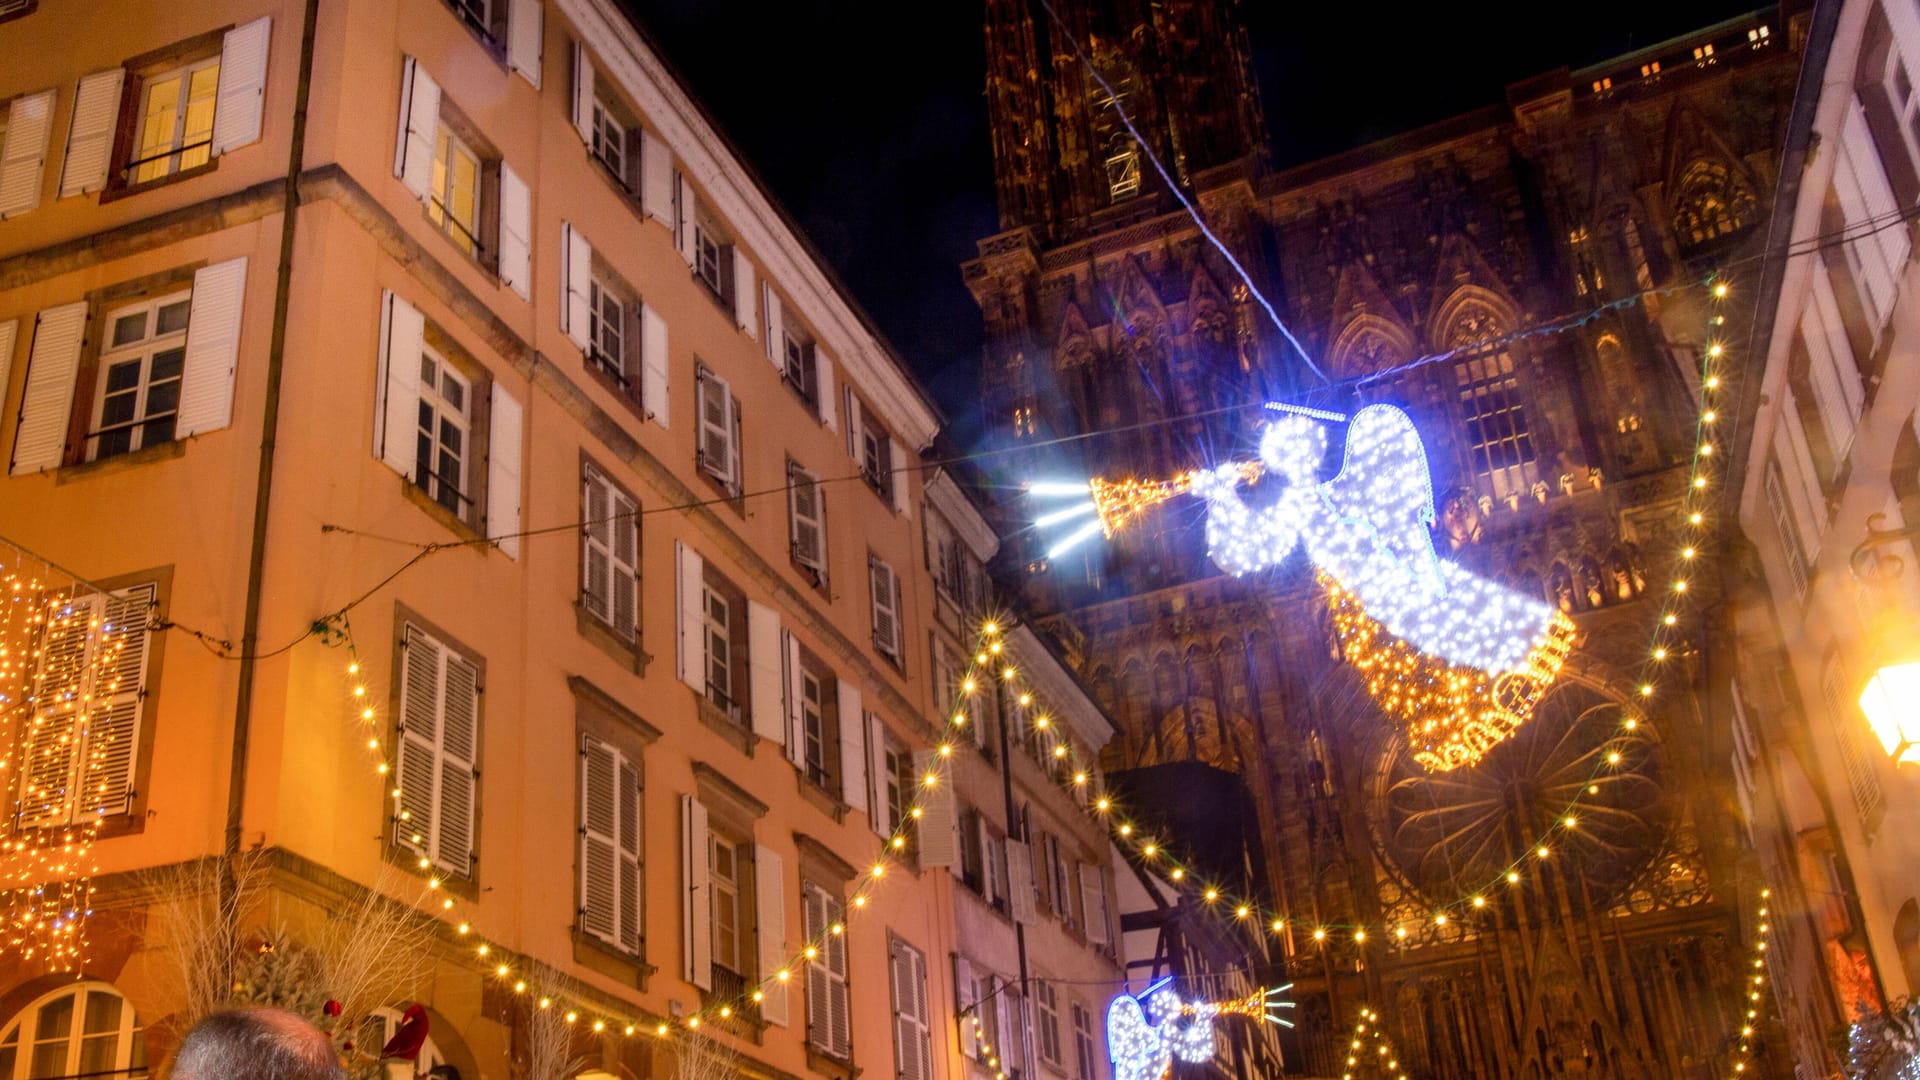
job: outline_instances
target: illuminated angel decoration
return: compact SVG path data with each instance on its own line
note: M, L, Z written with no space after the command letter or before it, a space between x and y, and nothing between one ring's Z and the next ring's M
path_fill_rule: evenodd
M1110 534L1163 500L1188 492L1208 503L1206 530L1211 556L1222 569L1239 575L1274 567L1303 547L1328 595L1344 655L1366 677L1370 693L1387 714L1405 723L1413 757L1431 771L1469 765L1522 724L1567 657L1575 627L1555 607L1479 576L1437 554L1432 540L1435 506L1424 443L1405 411L1389 405L1370 405L1351 417L1291 406L1269 406L1282 413L1263 433L1258 461L1232 463L1163 481L1095 481L1080 490L1092 496L1086 507L1060 513L1097 513L1098 521L1055 548L1056 552L1102 528ZM1346 423L1344 454L1335 477L1318 480L1329 445L1330 423Z
M1294 1006L1281 998L1291 985L1258 991L1246 997L1223 1002L1183 1002L1169 979L1162 979L1138 997L1122 994L1111 1001L1107 1016L1108 1046L1116 1080L1162 1080L1170 1074L1174 1058L1190 1063L1207 1063L1215 1055L1214 1020L1220 1015L1244 1015L1289 1027L1293 1026L1272 1010Z

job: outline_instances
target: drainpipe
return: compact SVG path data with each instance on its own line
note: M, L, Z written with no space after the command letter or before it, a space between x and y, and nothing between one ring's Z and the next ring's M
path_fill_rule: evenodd
M1016 941L1019 986L1021 990L1016 1021L1019 1026L1024 1076L1033 1076L1037 1069L1030 1038L1029 1014L1031 994L1025 930L1025 924L1015 921L1014 926ZM996 695L1002 706L999 718L999 771L1002 778L1008 836L1020 835L1030 846L1026 831L1019 828L1021 821L1018 803L1011 776L1009 724L1011 710L1006 708L1004 698ZM1003 1031L998 1034L1003 1047L1008 1039L1008 1033ZM1029 845L1029 861L1031 866L1032 853Z
M300 62L287 171L284 185L283 216L273 318L266 376L263 425L253 513L243 631L241 639L224 845L223 899L231 900L234 885L232 861L240 852L254 681L269 509L273 480L299 192L313 65L319 0L306 0Z

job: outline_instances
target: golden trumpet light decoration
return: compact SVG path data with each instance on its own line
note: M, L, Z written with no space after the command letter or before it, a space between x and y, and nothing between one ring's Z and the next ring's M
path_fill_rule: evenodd
M1101 530L1108 536L1136 522L1153 507L1185 493L1206 501L1208 551L1217 565L1236 576L1275 567L1304 547L1329 597L1344 656L1365 674L1369 691L1387 714L1406 725L1415 759L1432 772L1470 765L1524 723L1567 659L1576 628L1567 616L1538 598L1523 595L1440 558L1433 546L1434 499L1423 440L1403 409L1373 404L1350 416L1276 403L1267 407L1281 414L1262 433L1259 459L1185 472L1170 479L1093 480L1081 485L1032 485L1034 496L1081 494L1085 502L1035 518L1039 528L1089 514L1095 517L1049 551L1050 559ZM1333 424L1345 424L1344 454L1332 479L1319 480ZM1260 498L1247 501L1257 482Z

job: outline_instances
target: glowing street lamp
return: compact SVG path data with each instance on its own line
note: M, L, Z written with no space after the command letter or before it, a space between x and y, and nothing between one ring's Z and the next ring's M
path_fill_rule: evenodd
M1859 705L1875 735L1896 764L1907 762L1920 763L1920 661L1883 666L1869 679L1859 697Z

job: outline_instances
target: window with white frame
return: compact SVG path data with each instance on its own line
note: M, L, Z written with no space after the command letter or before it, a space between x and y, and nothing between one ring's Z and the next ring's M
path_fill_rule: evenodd
M699 438L696 455L698 468L731 495L738 495L741 489L740 411L727 382L702 364L696 369L697 409L699 416Z
M742 713L741 705L736 696L734 642L737 618L730 596L711 582L703 585L702 619L706 648L707 671L706 675L707 697L737 719Z
M141 80L137 133L127 166L130 182L140 184L203 165L210 161L214 118L222 57L216 53Z
M643 931L641 920L643 888L641 873L642 836L640 764L609 742L587 735L581 739L579 898L579 929L603 943L628 954L638 954Z
M1010 901L1008 888L1006 839L995 832L983 829L982 849L985 895L996 909L1006 911Z
M474 31L490 42L502 42L506 35L505 12L510 0L446 0L447 4L459 19Z
M742 978L750 977L753 971L753 931L749 911L753 900L751 844L717 831L709 833L709 864L712 929L712 959L714 967Z
M625 639L637 637L639 585L638 557L639 541L639 513L636 501L598 469L588 464L583 470L581 605L591 615Z
M463 521L472 524L475 502L466 482L473 463L471 442L473 393L472 381L429 344L422 346L417 412L415 474L419 486L437 503Z
M975 892L985 896L984 848L985 832L981 813L973 807L965 807L959 817L959 849L960 859L959 866L962 883Z
M837 895L811 882L803 882L803 925L806 941L823 943L807 963L807 999L808 1043L815 1050L842 1063L850 1060L850 999L848 985L847 934L831 934L831 926L844 924L844 906Z
M593 365L616 382L622 390L630 392L636 374L638 347L634 331L637 306L626 289L609 276L597 272L589 282L589 345L587 356Z
M1870 9L1862 36L1861 53L1855 76L1855 90L1863 106L1865 117L1891 184L1903 205L1910 205L1920 193L1920 102L1920 96L1905 59L1897 45L1884 3L1877 3Z
M707 286L714 296L724 302L729 302L731 261L728 255L728 245L718 238L710 225L704 221L696 221L693 225L692 247L694 272L697 279Z
M890 435L872 414L856 403L856 407L861 409L858 449L862 474L869 486L888 500L892 500L896 481L893 442Z
M398 803L393 827L395 841L449 877L472 878L477 857L478 753L480 728L480 683L478 662L467 653L411 622L402 622L399 708Z
M881 784L886 822L890 833L899 833L906 830L908 819L907 814L915 787L912 754L890 734L882 731L883 751L881 758L885 769Z
M616 178L624 184L628 184L630 153L628 144L630 124L625 121L610 101L596 92L592 105L590 153Z
M842 793L841 760L841 725L836 678L809 651L795 646L798 669L794 678L799 697L798 722L801 745L798 761L808 781L818 787L838 795Z
M106 1076L140 1078L149 1075L145 1032L131 1002L105 981L69 982L27 1003L0 1034L0 1080L33 1080L44 1077L87 1077Z
M1092 1014L1090 1009L1079 1001L1073 1001L1070 1006L1076 1055L1076 1080L1096 1080L1096 1064Z
M1868 837L1875 833L1886 812L1886 800L1872 752L1863 736L1867 729L1866 722L1850 692L1840 664L1833 658L1827 662L1822 679L1822 689L1840 751L1841 764L1861 827Z
M789 462L790 553L794 564L811 575L817 584L824 585L826 578L827 558L824 490L817 476L793 462Z
M191 297L191 290L173 293L108 312L95 398L90 460L103 459L174 440L184 372Z
M1031 980L1036 1022L1036 1040L1039 1056L1044 1063L1059 1069L1063 1064L1063 1051L1056 989L1051 981L1043 976Z
M931 1028L926 985L926 961L923 953L895 937L891 943L890 983L895 1025L896 1072L898 1080L932 1080Z
M904 634L901 617L901 590L898 577L890 565L876 556L869 555L869 568L872 639L875 649L897 665L902 664Z
M781 331L783 370L784 381L801 395L803 400L816 407L818 400L817 361L814 344L796 338L791 332Z
M1799 533L1792 518L1779 463L1775 461L1768 464L1763 481L1764 495L1770 519L1775 530L1777 544L1781 550L1796 599L1804 600L1809 582L1808 569L1799 539Z
M148 616L157 598L157 585L149 583L109 592L75 596L47 611L32 657L32 718L22 737L17 775L15 830L55 828L76 822L126 816L132 808L140 743L144 736L151 635Z

